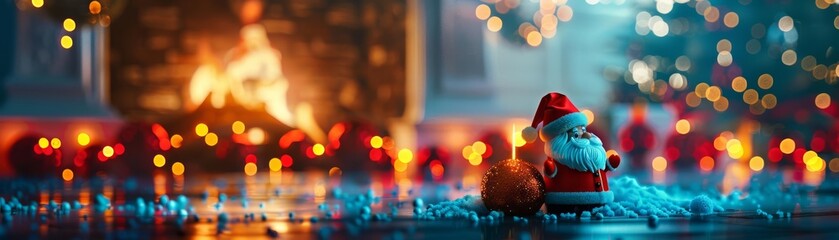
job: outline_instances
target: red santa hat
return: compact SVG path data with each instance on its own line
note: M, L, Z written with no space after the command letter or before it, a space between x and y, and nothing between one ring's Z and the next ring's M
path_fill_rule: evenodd
M544 96L541 100L535 114L533 121L531 125L522 130L522 136L527 142L531 142L535 140L539 133L536 129L541 122L543 126L541 134L546 141L554 138L559 134L578 126L584 126L588 124L587 117L576 108L566 95L555 92L551 92Z

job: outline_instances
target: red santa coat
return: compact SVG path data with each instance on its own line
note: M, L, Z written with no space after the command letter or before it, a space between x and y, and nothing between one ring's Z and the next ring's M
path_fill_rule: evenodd
M609 188L606 172L615 169L620 163L620 157L617 155L613 155L608 158L606 169L602 170L598 170L594 172L585 172L574 169L559 163L552 158L548 157L544 164L546 191L546 196L545 200L546 204L565 205L579 205L600 204L611 203L614 199L614 195Z

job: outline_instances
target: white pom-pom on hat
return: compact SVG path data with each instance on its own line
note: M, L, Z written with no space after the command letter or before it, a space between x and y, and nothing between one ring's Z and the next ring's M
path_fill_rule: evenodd
M537 129L531 126L527 126L527 127L521 130L522 137L527 143L531 143L535 141L539 134Z

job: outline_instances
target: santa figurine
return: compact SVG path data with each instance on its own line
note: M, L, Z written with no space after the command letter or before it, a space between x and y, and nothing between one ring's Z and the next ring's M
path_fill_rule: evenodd
M561 213L581 213L614 201L614 196L609 187L606 172L614 170L620 163L620 156L612 155L607 158L605 150L600 139L592 133L586 131L587 117L574 106L567 96L560 93L552 92L542 98L535 114L532 124L523 130L522 137L529 142L533 142L538 135L545 143L545 151L548 157L544 164L544 174L546 191L545 202L548 212L556 214ZM542 123L541 132L535 129Z

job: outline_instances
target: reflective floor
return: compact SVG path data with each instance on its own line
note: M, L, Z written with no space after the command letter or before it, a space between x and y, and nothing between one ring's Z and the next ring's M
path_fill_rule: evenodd
M175 176L161 172L146 180L131 179L125 180L101 179L90 181L75 180L70 182L7 180L0 182L0 194L5 205L10 206L13 198L24 207L36 203L38 212L4 208L0 224L0 239L148 239L152 238L303 239L512 239L595 238L648 239L661 237L742 238L748 239L791 237L798 239L829 239L839 237L839 192L835 177L822 175L818 185L799 184L786 178L796 173L777 172L766 177L752 176L740 187L723 171L718 174L667 173L669 177L649 175L638 182L654 186L658 180L669 186L660 188L674 195L687 195L713 186L712 192L726 192L725 184L734 184L728 192L743 188L744 194L758 195L755 186L778 184L784 193L774 200L771 194L764 197L753 197L757 202L727 208L723 213L702 216L661 218L657 224L650 224L648 218L608 217L598 221L589 218L561 219L555 222L544 222L538 217L529 218L528 223L507 218L500 222L473 222L466 220L419 220L415 218L412 205L415 198L422 198L426 205L467 195L479 195L481 169L444 180L425 179L396 173L347 173L330 175L322 172L283 172L259 173L254 176L239 174L224 174L193 176ZM771 214L777 209L791 213L789 217L769 219L757 213L756 208L761 207ZM372 217L363 217L364 206L369 206Z

